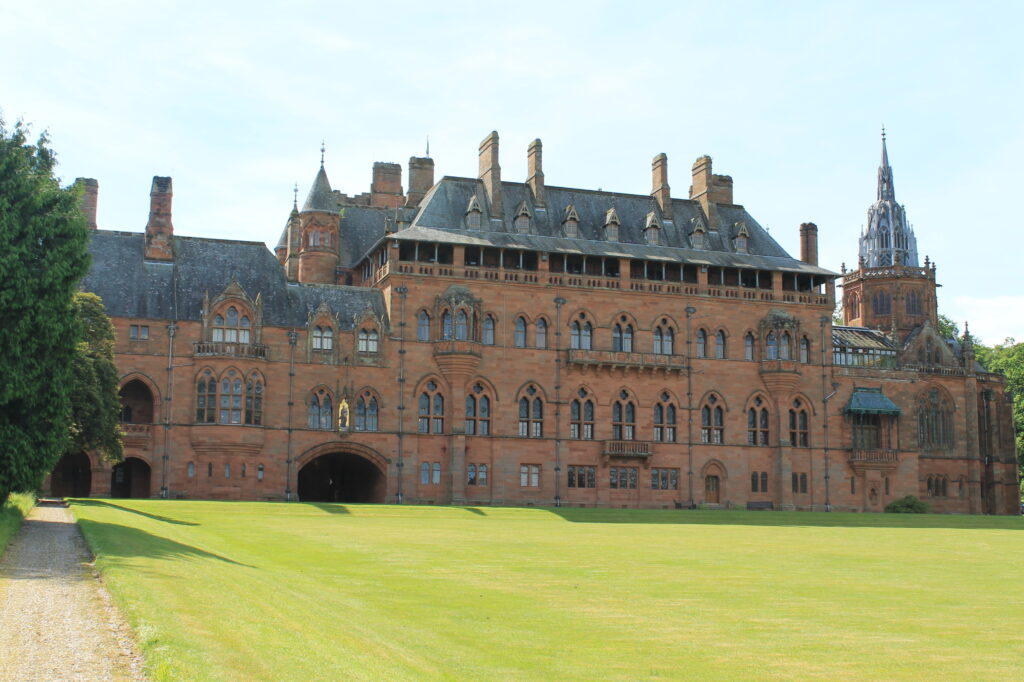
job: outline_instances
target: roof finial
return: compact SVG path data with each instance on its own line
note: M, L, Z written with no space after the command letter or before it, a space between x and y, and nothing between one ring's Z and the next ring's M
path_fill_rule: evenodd
M321 168L325 167L324 166L325 152L325 142L323 139L320 147L321 155Z
M297 181L294 185L293 192L293 209L297 209L297 202L298 186Z

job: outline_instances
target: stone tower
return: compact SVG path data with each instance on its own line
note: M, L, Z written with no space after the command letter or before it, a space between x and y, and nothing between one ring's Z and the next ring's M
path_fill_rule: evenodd
M855 271L844 272L843 286L844 290L843 302L844 324L851 326L861 326L895 332L901 341L913 330L927 321L937 327L936 268L926 257L924 267L919 267L916 238L906 219L905 209L895 201L892 170L888 159L885 134L883 129L881 163L878 170L877 201L868 209L868 224L860 236L858 265Z
M298 261L297 276L298 282L309 283L336 284L337 280L336 270L339 264L340 227L340 211L337 199L332 190L322 162L305 202L298 216L299 228Z

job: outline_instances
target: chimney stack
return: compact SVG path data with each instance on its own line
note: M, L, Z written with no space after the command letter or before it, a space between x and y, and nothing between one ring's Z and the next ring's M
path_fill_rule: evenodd
M379 207L397 207L402 205L403 201L401 181L401 164L384 162L374 162L373 167L373 177L371 185L371 205Z
M87 225L90 230L97 230L98 180L90 178L77 178L75 184L83 188L80 200L80 207L87 220Z
M479 178L483 183L489 206L490 216L494 218L503 218L503 209L501 189L501 178L499 162L499 137L497 131L493 131L480 143L479 152Z
M531 142L528 148L528 174L527 183L531 190L535 206L540 207L545 207L544 184L544 175L542 169L542 141L538 138Z
M667 220L672 220L673 216L671 200L670 187L668 181L667 156L664 152L654 157L652 161L652 195L658 203L662 213L663 218Z
M406 203L406 207L418 207L425 195L434 186L434 160L428 157L410 157L408 165L409 171L409 188Z
M801 260L812 265L818 265L818 227L813 223L804 223L800 225L800 242Z
M151 260L173 260L172 189L172 179L168 177L154 176L152 183L149 220L146 226L146 241L145 258Z

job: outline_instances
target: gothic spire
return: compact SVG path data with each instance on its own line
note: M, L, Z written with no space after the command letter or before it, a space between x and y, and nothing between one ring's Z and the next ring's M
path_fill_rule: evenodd
M331 212L337 210L337 203L334 199L331 187L329 182L323 165L321 165L318 171L306 200L302 209L304 211L322 211Z
M878 179L877 200L882 200L895 201L894 195L893 178L892 169L889 163L887 152L885 127L883 125L882 132L882 150L881 161L878 173Z

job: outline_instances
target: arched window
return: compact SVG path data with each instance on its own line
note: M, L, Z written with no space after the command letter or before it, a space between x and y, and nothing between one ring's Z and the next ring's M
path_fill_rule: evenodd
M660 442L675 442L677 434L677 412L676 407L672 401L670 395L666 392L661 393L659 402L654 405L654 440Z
M308 426L310 429L333 430L333 402L330 394L323 388L319 388L311 394L308 404Z
M574 349L579 349L588 350L592 349L592 327L590 323L586 321L574 321L570 326L570 347Z
M241 376L232 368L220 381L220 395L219 424L240 424L242 420L242 407L243 389Z
M515 319L514 328L514 347L523 348L526 346L526 322L524 318L520 316Z
M748 436L748 444L758 446L769 446L769 441L770 423L766 400L757 395L748 410L747 416Z
M518 431L520 437L541 438L543 434L544 406L537 387L530 384L525 391L525 395L521 397L518 404L519 412L519 426Z
M887 315L891 314L891 298L887 292L881 291L875 293L872 301L874 313L877 315Z
M612 351L632 352L633 336L633 329L632 325L626 322L627 318L622 316L619 323L614 324L612 332Z
M356 402L354 428L355 431L379 431L379 405L376 397L369 391L365 391L358 398Z
M703 329L698 329L696 335L696 358L703 358L707 357L707 332Z
M850 295L849 304L849 316L852 320L860 317L860 298L857 294Z
M775 331L769 331L766 337L766 356L768 360L777 360L779 357L779 349L778 340L774 332Z
M465 406L465 434L470 435L478 435L485 436L490 435L491 409L491 401L484 386L478 381L472 388L472 392L467 395Z
M197 384L196 409L196 423L215 423L216 419L217 391L217 382L211 370L207 369L201 374Z
M744 338L744 359L750 361L754 360L754 352L755 340L752 333L748 332Z
M436 382L432 380L427 382L418 399L418 432L440 434L444 432L444 398Z
M329 326L315 326L312 333L312 350L332 350L333 346L333 329Z
M237 307L231 306L226 310L226 317L218 313L214 318L212 333L212 341L217 342L250 344L251 320L246 314L240 315Z
M358 335L357 350L361 353L375 353L379 352L379 336L377 330L371 330L361 329Z
M631 400L628 391L622 390L619 395L619 399L612 404L612 422L613 440L635 440L636 410L635 403Z
M543 349L547 347L547 321L543 318L538 318L536 322L535 331L535 346L539 349Z
M799 346L799 361L803 364L808 364L809 360L809 349L810 343L807 336L801 336Z
M726 336L724 330L719 330L715 336L715 355L716 359L726 359Z
M632 352L633 348L633 344L634 330L632 324L627 324L623 326L622 333L622 351L627 352Z
M445 310L442 315L442 338L445 340L451 340L454 334L453 329L453 321L451 311Z
M706 404L701 409L701 442L707 444L722 444L724 441L724 409L718 404L719 400L716 395L713 394L708 397Z
M485 345L495 345L495 321L492 315L486 315L482 324L482 337L481 342Z
M417 341L430 341L430 315L425 311L419 311L417 318Z
M809 447L809 443L808 420L807 411L800 398L793 400L793 407L789 411L789 420L790 442L792 447Z
M784 360L789 360L791 357L791 338L789 332L784 332L780 340L779 347L779 357Z
M458 340L466 340L469 338L468 327L468 318L466 312L463 310L459 310L456 315L455 338Z
M577 396L570 404L570 437L574 439L590 440L594 439L594 403L585 388L580 388L577 392Z
M953 411L950 401L935 388L919 396L917 408L919 429L918 434L919 448L923 450L952 449L953 445Z
M659 325L655 328L653 338L653 353L657 354L672 355L674 352L674 330L668 323L667 319L663 319Z
M245 415L245 423L252 425L262 425L262 418L263 384L262 379L258 373L252 372L249 376L246 382Z

